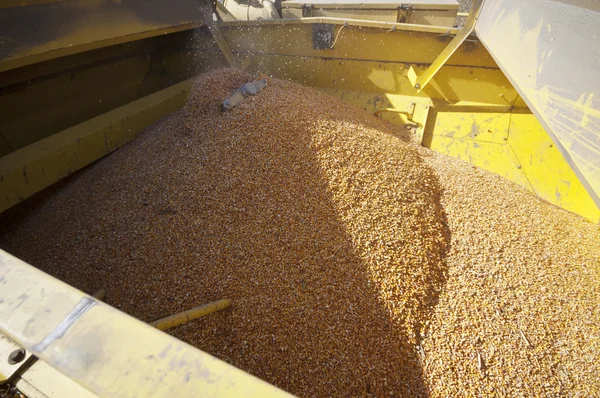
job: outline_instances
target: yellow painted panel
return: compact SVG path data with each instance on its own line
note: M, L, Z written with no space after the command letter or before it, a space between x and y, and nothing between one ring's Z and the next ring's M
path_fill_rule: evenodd
M296 57L301 56L323 57L339 59L359 59L386 62L396 62L420 64L428 64L434 61L438 55L452 39L452 35L438 32L410 31L400 29L378 28L355 26L350 22L345 28L339 25L334 27L335 47L329 50L313 50L312 35L312 23L307 23L296 19L293 23L282 23L274 22L270 24L255 22L240 24L222 24L220 28L231 48L234 52L244 52L287 55ZM487 51L479 42L473 41L461 45L448 61L448 65L460 65L489 68L497 68L496 64ZM428 27L418 27L424 29Z
M60 74L42 79L34 84L26 85L19 90L0 97L0 108L7 113L0 124L3 130L3 136L13 150L22 148L65 128L115 108L115 104L121 105L135 100L149 67L149 62L140 57L130 57L91 68L83 68L75 72ZM99 84L99 81L113 82L113 78L106 78L118 70L120 75L117 88L111 84ZM50 103L47 96L51 96L54 101ZM50 93L47 95L40 95L40 93Z
M393 124L414 128L413 135L415 142L421 142L429 108L431 104L431 99L413 96L398 95L386 93L366 92L337 89L331 89L323 88L322 90L366 111L372 114L379 110L386 109L392 109L412 115L412 121L405 114L388 111L379 113L379 117Z
M485 2L477 24L477 36L489 50L509 79L518 90L527 104L564 154L568 154L567 160L595 201L600 207L600 76L599 72L600 46L598 37L600 14L600 2L589 0L538 0L534 1L512 0L496 0Z
M430 148L435 151L459 159L466 161L476 166L497 174L522 186L531 189L524 171L520 167L519 163L517 159L509 146L505 144L475 141L468 139L463 139L443 136L439 136L434 134L431 141Z
M130 141L149 124L178 109L184 104L192 82L188 80L140 99L36 142L0 158L0 213L59 180L117 149Z
M549 202L585 217L594 222L600 222L600 211L574 172L533 114L513 114L511 122L508 143L514 151L536 194Z
M408 78L409 69L407 64L399 63L388 63L365 60L333 59L318 57L301 57L295 56L257 53L240 55L243 65L252 71L265 73L271 76L288 80L311 86L369 92L383 92L400 95L415 96L440 100L452 103L463 103L505 107L510 105L510 100L516 98L517 94L500 70L492 69L451 66L442 67L430 83L418 94ZM427 66L414 66L418 73L423 73Z
M434 135L449 137L469 139L477 141L499 143L504 144L508 138L508 131L510 123L510 113L481 113L459 112L440 112L437 116Z

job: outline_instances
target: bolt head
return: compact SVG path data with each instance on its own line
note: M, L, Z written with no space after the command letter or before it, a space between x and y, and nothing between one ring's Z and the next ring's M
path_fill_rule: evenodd
M23 361L26 357L26 353L25 349L21 348L11 352L8 357L8 362L10 365L14 365L19 363Z

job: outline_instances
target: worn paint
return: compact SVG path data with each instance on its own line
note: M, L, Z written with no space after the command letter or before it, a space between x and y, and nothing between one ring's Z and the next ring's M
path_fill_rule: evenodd
M85 296L74 308L48 335L44 337L42 341L33 346L33 351L38 354L43 351L56 340L62 338L72 325L95 304L95 300Z
M528 189L544 200L584 217L596 223L600 222L600 209L595 203L575 173L533 114L524 113L511 113L438 111L428 122L425 144L435 151L469 162L477 166L502 176Z
M434 133L437 136L443 136L459 138L467 138L476 141L504 144L508 138L508 129L510 121L510 113L500 113L482 112L478 113L466 112L440 112L437 117Z
M200 393L204 397L286 397L288 394L258 379L101 302L97 302L71 324L62 338L54 340L48 348L39 352L39 358L96 395L108 397L134 397L196 396ZM0 294L0 333L5 334L21 346L30 349L45 338L83 299L94 300L83 293L0 250L0 275L7 281ZM24 329L33 318L40 325L25 335ZM8 297L27 296L20 307Z
M600 206L600 101L596 98L600 88L600 76L598 72L598 60L600 56L600 43L597 38L600 3L591 1L584 3L573 0L554 1L548 0L534 0L525 2L517 0L486 1L475 30L478 36L526 102L596 203Z

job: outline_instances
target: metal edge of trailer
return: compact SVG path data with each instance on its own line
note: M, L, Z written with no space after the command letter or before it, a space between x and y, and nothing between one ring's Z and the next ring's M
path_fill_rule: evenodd
M443 35L453 35L458 33L461 29L427 25L400 23L346 18L328 17L306 17L304 18L282 19L247 21L229 21L220 23L218 26L229 27L265 26L315 24L325 24L342 25L363 28L378 28L387 29L391 31L407 31L431 33L437 33Z
M101 397L160 397L183 396L223 397L283 397L289 394L267 383L144 323L50 276L0 249L0 331L21 346L89 391Z
M411 2L404 2L397 0L373 0L369 1L359 0L342 0L338 1L332 0L307 0L303 1L292 0L283 2L281 7L290 7L301 8L303 5L308 4L319 8L342 9L347 10L378 9L396 9L403 4L408 7L409 5L416 10L459 10L459 3L455 0L418 0Z
M0 8L0 72L76 53L165 34L201 27L201 9L208 6L207 2L200 0L193 2L182 0L133 0L125 2L118 1L84 0L62 0L64 1L27 3L9 8ZM23 26L34 26L36 29L23 29Z
M187 80L132 102L43 139L0 158L0 212L4 211L63 178L121 147L133 139L145 128L152 123L183 106L192 84L191 80Z
M600 56L600 42L596 39L600 32L600 2L592 0L534 0L525 2L518 0L486 0L481 11L475 30L478 37L543 126L583 184L596 204L600 207L600 97L600 75L598 67Z

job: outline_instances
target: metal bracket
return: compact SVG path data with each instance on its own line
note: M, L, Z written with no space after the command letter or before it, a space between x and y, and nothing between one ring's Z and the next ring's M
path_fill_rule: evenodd
M414 85L418 93L422 90L453 54L473 31L478 17L482 7L484 0L475 0L463 27L447 46L443 50L425 72L424 74L417 79Z
M303 4L302 7L302 17L312 17L312 4Z
M413 5L411 4L402 4L398 7L399 12L398 10L397 22L400 23L409 23L411 14L413 10Z
M313 49L320 50L331 49L333 42L333 34L334 24L312 24L312 33Z

